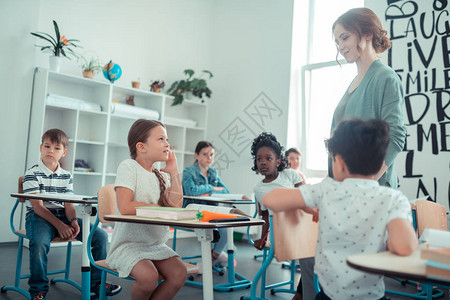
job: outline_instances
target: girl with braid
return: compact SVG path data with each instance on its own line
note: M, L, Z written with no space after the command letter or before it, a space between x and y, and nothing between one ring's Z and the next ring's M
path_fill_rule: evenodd
M170 149L165 126L158 121L139 119L131 126L128 136L128 143L131 159L127 159L121 162L118 168L115 185L117 204L120 215L135 215L137 206L181 207L183 201L181 184L175 155ZM168 226L127 223L118 222L115 226L109 253L106 261L109 267L117 269L121 277L131 276L136 280L131 289L131 299L172 299L184 284L187 275L187 271L178 254L165 244L168 239L169 230ZM160 161L164 161L167 166L159 171L153 164ZM166 278L161 284L157 285L160 272Z

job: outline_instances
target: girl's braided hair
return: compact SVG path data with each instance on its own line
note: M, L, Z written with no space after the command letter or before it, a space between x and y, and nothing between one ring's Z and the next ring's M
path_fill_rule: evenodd
M253 165L252 170L256 172L258 170L256 158L258 151L261 147L267 147L273 150L276 156L281 162L277 169L279 172L283 170L288 167L288 162L287 158L283 155L283 146L277 141L276 137L272 134L267 132L263 132L257 137L253 141L251 148L251 154L253 158Z

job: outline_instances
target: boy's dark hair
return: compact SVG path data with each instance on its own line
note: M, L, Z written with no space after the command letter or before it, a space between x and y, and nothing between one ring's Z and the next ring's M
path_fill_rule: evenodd
M262 147L266 147L271 148L274 152L277 158L281 160L281 162L277 169L279 172L284 170L288 166L288 162L286 158L283 154L283 146L279 143L274 135L270 133L264 132L254 139L251 148L251 154L253 158L253 162L254 164L252 168L253 171L257 171L257 165L256 158L258 150Z
M300 150L301 149L299 149L295 147L291 147L293 148L289 148L287 151L286 149L285 156L288 157L290 153L294 153L300 156L302 156L302 154Z
M389 126L384 120L374 119L364 121L359 119L345 120L339 123L329 139L324 141L329 153L333 158L337 155L341 156L346 164L350 173L364 175L374 175L380 170L386 154L390 139L389 132Z
M49 129L51 130L47 130L43 135L41 141L43 144L45 139L49 139L52 143L61 144L63 145L66 150L67 146L68 148L69 142L67 135L61 130L57 129Z

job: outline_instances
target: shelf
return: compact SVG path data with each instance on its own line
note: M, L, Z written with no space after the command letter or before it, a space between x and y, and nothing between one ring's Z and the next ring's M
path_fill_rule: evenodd
M77 143L81 144L92 145L97 145L102 146L106 144L103 142L95 141L81 140L77 140Z
M207 129L204 127L191 127L187 126L186 129L193 130L204 131Z
M96 111L82 110L78 110L81 112L79 113L85 115L102 116L107 116L107 112L103 111Z
M206 102L203 103L199 102L195 101L197 100L193 100L185 99L182 104L183 105L189 107L206 107Z
M79 175L94 176L100 176L103 174L100 172L88 172L74 171L73 174L75 175Z
M48 104L45 106L50 109L52 109L56 111L70 110L75 112L78 110L74 108L70 108L56 105Z
M166 128L169 141L177 158L177 163L180 173L186 164L191 165L193 161L195 145L206 138L207 111L207 104L198 102L194 100L186 100L180 105L171 107L174 97L166 94L112 84L104 80L86 79L82 77L53 72L37 67L34 77L33 103L30 124L34 124L29 130L29 151L27 159L30 163L35 163L40 157L38 149L41 142L41 136L47 130L53 128L59 128L67 134L70 142L66 156L61 160L61 166L67 170L72 171L75 178L74 183L74 192L80 194L95 194L101 186L115 182L118 165L130 156L127 140L129 129L136 120L139 112L144 111L135 108L157 111ZM124 104L128 96L134 96L134 110L120 105L113 108L111 104L115 99ZM84 160L94 172L75 171L75 162L78 159ZM148 118L152 115L144 112L143 116ZM70 105L76 103L80 105ZM51 94L52 98L47 97Z
M108 145L110 147L124 148L128 148L128 145L124 143L109 142Z
M92 79L87 79L83 77L70 75L57 72L48 71L48 75L49 79L54 80L65 82L72 84L80 84L84 86L98 87L100 85L104 86L108 86L111 84L108 82Z

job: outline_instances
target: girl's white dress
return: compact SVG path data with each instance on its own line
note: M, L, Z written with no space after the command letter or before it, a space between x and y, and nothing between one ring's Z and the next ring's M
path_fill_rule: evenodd
M155 260L162 260L179 255L164 243L168 241L169 227L165 226L117 222L114 224L114 230L109 250L106 261L109 267L117 269L120 277L128 277L132 269L139 261L144 259ZM159 182L155 174L146 170L133 159L128 159L121 162L118 168L116 178L115 187L126 187L133 191L133 200L145 203L152 203L157 204L160 194L160 189ZM168 174L162 173L166 180L168 183Z

